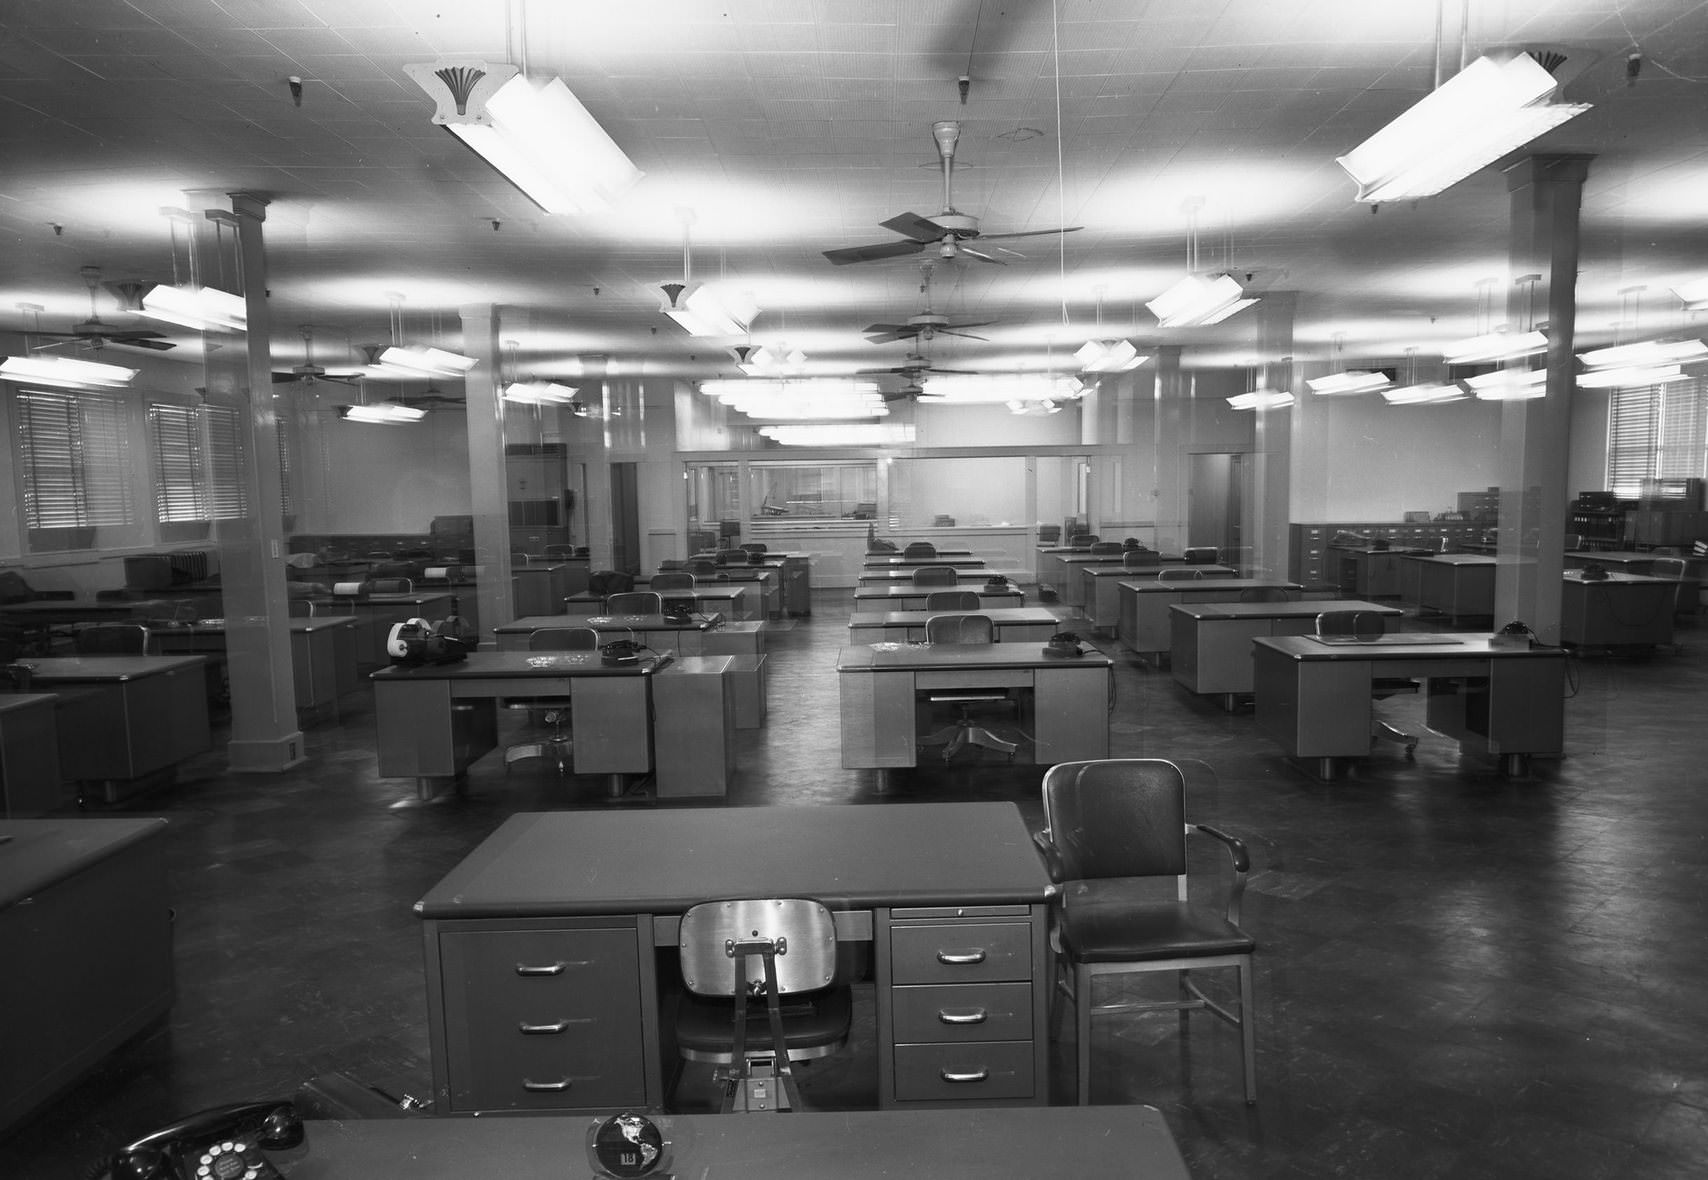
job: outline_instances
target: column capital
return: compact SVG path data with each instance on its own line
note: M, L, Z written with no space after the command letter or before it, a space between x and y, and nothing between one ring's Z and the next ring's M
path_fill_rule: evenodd
M1538 153L1521 158L1503 170L1506 176L1508 192L1512 192L1529 185L1545 183L1574 183L1580 185L1587 179L1590 163L1595 157L1589 154L1573 153Z
M271 199L260 194L243 190L229 192L227 196L231 203L232 211L240 216L251 218L257 221L265 221L267 208Z

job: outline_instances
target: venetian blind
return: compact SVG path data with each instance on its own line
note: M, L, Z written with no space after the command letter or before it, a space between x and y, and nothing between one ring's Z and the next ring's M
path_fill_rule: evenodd
M35 529L129 525L132 515L128 480L129 462L124 406L119 398L99 394L23 389L17 395L19 448L26 528Z
M198 407L164 403L151 403L148 407L148 423L154 458L154 485L157 520L162 523L204 521L208 519L206 490L207 466Z

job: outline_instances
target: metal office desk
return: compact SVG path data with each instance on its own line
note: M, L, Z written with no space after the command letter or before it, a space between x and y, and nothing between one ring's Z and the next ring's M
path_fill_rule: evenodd
M919 565L903 567L863 567L857 577L858 586L912 585L916 570L933 566L947 566L948 562L927 562ZM984 581L996 573L983 568L964 565L950 566L955 570L958 584L967 585Z
M295 706L300 712L335 706L340 698L361 686L357 645L362 620L345 614L289 619ZM182 626L156 628L152 633L154 645L161 654L202 654L223 657L227 649L225 622L204 621Z
M1088 567L1105 567L1124 569L1124 558L1122 554L1104 555L1093 555L1089 553L1065 554L1056 560L1060 575L1052 582L1060 600L1067 605L1082 606L1086 605L1086 582L1081 576L1081 570Z
M855 611L903 610L925 610L929 594L940 591L953 590L971 591L979 595L981 611L996 607L1018 607L1024 605L1024 594L1016 585L1008 584L999 590L988 589L985 582L965 582L953 586L915 587L908 585L892 585L884 586L862 585L854 590Z
M42 655L49 654L52 628L72 626L81 623L103 623L131 621L150 616L171 617L175 604L166 600L86 600L44 599L0 606L0 621L23 630L32 651Z
M783 610L783 567L769 566L739 566L721 567L715 577L700 576L698 585L714 585L721 581L737 583L752 587L763 601L763 609L759 617L766 618L780 615ZM651 577L636 579L635 590L652 590ZM659 591L669 596L674 591Z
M1161 580L1154 576L1146 577L1139 571L1123 571L1128 575L1123 578L1099 578L1099 587L1109 584L1117 596L1117 612L1114 625L1119 641L1130 650L1143 656L1169 652L1171 643L1169 608L1176 603L1195 602L1237 602L1245 590L1272 588L1300 590L1298 583L1269 579L1246 579L1223 577L1203 579Z
M61 694L62 702L56 718L62 774L69 780L99 784L107 802L116 802L143 787L170 780L177 764L210 748L211 738L205 688L205 658L199 655L30 658L21 662L31 667L33 688Z
M1622 573L1653 576L1653 567L1657 558L1671 558L1677 555L1629 551L1567 551L1564 555L1564 565L1567 570L1578 569L1594 564ZM1700 561L1686 557L1686 575L1678 580L1679 590L1674 614L1695 614L1699 608L1701 579L1693 570L1700 567Z
M675 599L693 598L696 613L709 615L715 613L729 620L757 621L764 617L762 594L755 592L756 583L704 582L691 589L670 590L666 596ZM561 621L573 626L577 620L574 616L601 615L604 611L604 597L586 592L568 596L564 603L570 619Z
M1493 618L1497 557L1483 554L1452 553L1425 555L1402 555L1401 581L1404 588L1408 574L1416 578L1415 602L1420 610L1436 612L1452 620L1471 618Z
M1370 643L1326 643L1307 636L1253 639L1256 723L1292 757L1317 760L1319 775L1333 777L1337 759L1364 757L1369 751L1372 714L1371 683L1376 678L1407 677L1428 679L1427 724L1431 729L1459 740L1461 748L1498 757L1507 773L1524 773L1531 755L1557 755L1563 748L1565 651L1558 648L1500 647L1488 633L1392 634Z
M919 642L924 640L926 620L936 615L954 612L924 610L856 612L850 617L850 644L868 644L880 642ZM1052 611L1039 607L982 607L976 612L991 617L998 642L1032 641L1042 642L1063 628L1063 624Z
M1405 556L1429 556L1430 550L1410 547L1368 548L1348 548L1330 547L1329 552L1338 559L1336 583L1342 591L1354 594L1363 599L1402 596L1401 558Z
M513 608L520 615L547 614L561 610L565 598L570 594L586 588L586 564L573 564L566 562L535 562L531 560L527 565L512 565ZM576 585L575 574L580 574L580 584Z
M1608 572L1604 580L1585 579L1580 568L1562 573L1561 616L1561 642L1577 647L1644 647L1666 645L1673 643L1673 623L1681 582L1672 579L1651 577L1633 573Z
M693 614L678 622L663 614L603 615L569 616L559 614L522 617L493 629L498 651L529 651L529 637L535 630L549 628L587 627L598 632L600 645L616 640L629 639L661 653L676 656L700 655L706 651L705 636L722 624L721 616Z
M1254 692L1252 639L1278 635L1307 635L1314 632L1316 617L1325 610L1361 610L1381 615L1390 622L1404 616L1400 608L1365 601L1340 600L1255 603L1220 601L1172 604L1168 609L1170 618L1170 660L1173 679L1195 695L1222 695L1224 707L1232 710L1238 697Z
M745 897L814 896L836 912L838 940L872 943L880 1101L885 1108L949 1103L1039 1105L1048 1103L1049 967L1046 933L1050 882L1015 804L982 802L519 814L506 821L416 904L423 925L436 1109L441 1113L574 1110L661 1105L673 1051L660 1029L660 1002L677 984L658 975L655 949L675 947L679 914L698 901ZM983 1006L989 1019L976 1025L952 1025L937 1019L944 1005ZM518 1028L563 1013L578 1017L549 1032L526 1036Z
M496 746L497 702L500 698L570 697L574 773L610 775L613 792L622 790L623 776L660 771L659 793L674 793L679 787L655 761L651 727L655 709L672 719L672 756L709 735L722 734L727 752L727 709L721 687L725 668L714 660L673 661L669 657L647 656L632 666L606 667L597 652L476 652L456 664L387 667L372 674L381 777L416 777L420 798L432 798L443 780L459 778L473 762ZM715 680L719 686L717 707L671 714L656 685L671 668L676 677ZM702 750L708 779L715 764L710 746ZM674 685L665 691L688 693L694 686Z
M781 1118L736 1118L714 1115L653 1115L653 1120L673 1143L671 1172L682 1180L870 1180L874 1177L930 1176L933 1180L993 1180L998 1177L1136 1177L1145 1180L1189 1180L1189 1175L1162 1114L1148 1105L915 1111L792 1112ZM464 1120L433 1119L308 1121L304 1147L289 1153L289 1180L467 1180L498 1175L510 1180L559 1180L589 1176L584 1141L597 1116Z
M1033 735L1032 760L1038 765L1108 757L1112 660L1094 650L1074 659L1049 657L1042 643L1010 642L990 645L872 645L843 648L838 657L842 765L846 768L890 769L917 765L917 697L920 692L957 688L1029 689L1030 701L1022 699L1018 730Z
M949 565L958 569L981 570L988 565L984 558L969 556L939 556L914 558L868 554L863 561L863 571L873 573L894 570L910 570L914 567L936 565Z
M413 590L405 592L377 592L365 596L345 595L326 595L313 598L316 610L330 617L353 615L363 623L357 633L357 658L360 665L372 667L388 662L385 645L393 625L417 617L432 621L443 619L451 612L452 593L440 590Z
M952 558L960 559L974 557L973 550L966 548L940 548L933 546L936 556L931 558L907 559L905 560L918 560L929 564L939 558L947 559ZM906 548L904 543L894 551L880 550L867 550L864 554L865 561L890 558L905 559L902 550Z
M39 816L76 802L74 793L66 792L61 776L56 718L60 698L50 693L0 692L0 818L21 819Z

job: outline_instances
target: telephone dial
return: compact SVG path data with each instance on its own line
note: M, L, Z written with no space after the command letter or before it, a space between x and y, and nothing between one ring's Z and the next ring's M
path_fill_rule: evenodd
M1082 656L1084 652L1077 635L1071 632L1059 632L1052 635L1046 643L1046 655L1067 658Z
M267 1180L281 1175L261 1152L293 1148L303 1142L303 1125L296 1109L287 1100L221 1106L197 1113L145 1135L112 1156L103 1171L93 1174L111 1180Z
M640 644L630 640L616 640L604 645L601 649L601 661L604 666L616 667L633 665L639 662L642 648Z

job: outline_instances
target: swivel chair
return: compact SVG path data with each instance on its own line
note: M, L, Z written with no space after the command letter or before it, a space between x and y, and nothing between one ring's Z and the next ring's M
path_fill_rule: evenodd
M1338 637L1355 642L1373 642L1386 632L1385 617L1373 611L1335 610L1317 614L1315 622L1315 634L1319 637ZM1419 693L1421 681L1406 677L1373 677L1370 683L1372 700L1381 700L1397 695ZM1417 736L1400 730L1384 720L1372 716L1371 729L1372 745L1380 738L1402 744L1408 758L1413 757L1419 741Z
M1076 548L1086 548L1099 542L1101 538L1096 534L1086 533L1072 534L1069 539L1069 546Z
M100 623L79 627L73 634L73 649L77 655L147 655L155 652L152 634L147 627L137 623Z
M696 585L696 578L694 574L685 570L661 571L649 580L649 588L660 593L668 590L693 590Z
M1045 829L1034 836L1052 879L1060 886L1053 903L1051 942L1055 991L1075 1007L1078 1103L1090 1103L1092 1015L1178 1011L1181 1036L1188 1034L1190 1012L1205 1010L1240 1030L1245 1101L1256 1103L1253 965L1254 940L1240 928L1240 909L1251 858L1243 841L1217 829L1185 820L1185 776L1175 763L1160 759L1109 759L1055 764L1045 774L1042 787ZM1226 909L1219 913L1189 899L1206 895L1202 887L1189 890L1187 840L1201 834L1225 846L1233 874L1226 888ZM1092 990L1098 977L1165 971L1175 973L1180 989L1175 1000L1093 1003ZM1237 973L1237 1006L1207 996L1192 973L1213 968L1234 968ZM1159 899L1156 885L1172 877L1175 883L1173 900Z
M927 565L914 568L911 574L911 582L914 587L929 586L953 586L958 583L959 575L955 567L947 565Z
M942 761L949 762L965 747L974 746L998 752L1011 759L1019 743L1007 740L976 723L975 711L1012 710L1015 703L1006 691L991 689L962 688L926 692L925 699L932 706L952 706L956 712L954 721L918 741L921 747L943 746ZM937 614L926 620L925 641L934 644L965 644L988 645L996 642L994 623L988 615L976 614Z
M1279 586L1262 586L1260 587L1248 587L1240 592L1239 601L1246 603L1270 603L1299 601L1301 591Z
M718 900L690 906L679 921L678 950L684 986L674 1022L678 1052L685 1061L712 1063L723 1092L722 1113L763 1113L800 1109L803 1105L792 1064L826 1057L847 1045L852 1021L851 988L838 980L838 954L833 915L822 903L804 898Z
M1175 581L1195 581L1200 579L1200 570L1191 567L1171 566L1157 569L1156 580L1164 582Z
M1161 564L1161 555L1155 551L1147 550L1124 550L1123 555L1123 567L1130 570L1159 568Z
M676 612L692 614L698 604L693 592L697 582L694 574L683 571L669 571L655 574L649 582L650 589L661 596L661 612Z
M718 575L718 564L714 559L703 557L696 557L687 560L684 566L685 571L698 578L712 578Z
M552 758L559 774L573 764L573 742L570 730L572 713L570 697L537 697L506 700L506 708L526 709L531 717L550 727L548 735L508 746L504 755L506 773L514 762L530 758ZM528 637L528 650L535 652L560 651L592 651L598 647L599 634L594 628L570 626L535 629Z
M936 558L936 550L934 545L928 542L919 541L907 543L901 555L907 559Z
M1678 615L1695 614L1698 609L1699 589L1688 595L1683 592L1688 588L1684 585L1687 577L1688 563L1682 557L1657 557L1652 560L1649 570L1649 576L1667 579L1679 583L1679 593L1674 606L1674 613Z
M977 611L982 604L977 591L967 590L945 590L931 592L926 595L925 609L929 611Z
M607 615L655 615L663 613L663 598L659 592L648 590L611 594L605 599L603 612Z
M1183 560L1185 564L1193 565L1198 564L1215 564L1219 559L1219 550L1213 546L1186 547L1183 553Z
M635 578L627 572L606 569L593 572L589 575L588 592L603 599L615 594L627 592L633 589Z
M1088 552L1096 556L1120 556L1125 552L1121 542L1106 542L1098 541L1090 544Z

